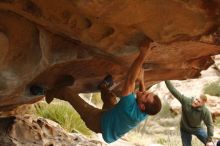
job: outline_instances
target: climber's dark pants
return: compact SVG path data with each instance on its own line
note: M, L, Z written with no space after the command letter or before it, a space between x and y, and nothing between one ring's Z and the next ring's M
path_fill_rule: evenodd
M187 132L184 130L180 128L181 137L183 146L191 146L192 136L193 135L195 135L199 140L205 144L206 144L207 140L207 132L202 128L200 128L194 132L191 133Z

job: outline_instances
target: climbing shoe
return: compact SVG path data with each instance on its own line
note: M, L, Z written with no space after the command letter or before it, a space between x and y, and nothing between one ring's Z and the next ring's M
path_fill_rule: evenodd
M103 86L108 87L106 88L110 88L113 84L113 79L111 75L110 74L106 76L103 80L98 86L98 90L99 89Z

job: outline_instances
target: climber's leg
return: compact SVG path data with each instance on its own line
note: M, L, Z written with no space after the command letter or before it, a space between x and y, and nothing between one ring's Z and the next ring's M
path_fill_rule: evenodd
M101 132L101 118L102 110L94 107L89 104L85 101L77 94L73 94L73 93L70 88L66 88L68 87L64 88L46 91L46 98L48 98L52 97L61 99L69 102L80 115L81 117L84 121L87 127L93 131L99 133Z
M103 105L102 109L105 110L111 109L112 108L116 105L117 101L116 99L116 95L112 92L104 85L102 85L101 87L100 85L101 96L102 102L103 100Z
M117 102L116 97L117 96L108 89L115 83L113 83L113 79L111 75L110 74L106 76L98 86L98 88L101 92L101 98L103 102L103 106L102 109L105 110L112 109L110 108L114 107Z

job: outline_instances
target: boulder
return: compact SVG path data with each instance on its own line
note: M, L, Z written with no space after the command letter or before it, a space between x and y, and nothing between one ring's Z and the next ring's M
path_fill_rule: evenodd
M100 141L96 140L92 140L81 135L76 133L67 133L64 129L60 127L60 125L50 120L41 118L42 117L38 117L31 115L24 115L20 116L12 117L1 118L0 121L0 127L4 127L2 126L3 124L7 130L8 131L0 134L1 145L8 146L28 146L32 145L33 146L49 146L53 145L60 146L89 146L106 145Z
M85 93L97 91L96 87L106 74L112 74L115 81L121 83L124 79L129 67L134 60L138 53L138 46L143 39L148 38L159 44L152 51L151 55L146 59L144 64L145 72L145 84L148 87L160 81L168 79L176 79L181 80L199 77L201 71L206 69L213 63L212 56L220 53L220 42L219 38L220 34L220 4L218 0L205 1L201 0L190 0L186 1L178 0L157 0L143 1L139 0L135 1L131 0L89 1L81 0L77 1L43 0L1 0L0 5L0 98L0 110L8 110L19 105L38 101L43 97L34 96L29 93L29 87L34 84L38 84L48 88L52 88L58 84L63 84L70 76L74 82L71 86L74 93Z

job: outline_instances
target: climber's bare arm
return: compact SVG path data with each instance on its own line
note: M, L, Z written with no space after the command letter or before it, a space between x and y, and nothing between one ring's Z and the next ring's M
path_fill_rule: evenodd
M142 67L141 70L137 79L138 87L139 85L139 90L140 92L144 92L145 91L144 78L144 70Z
M138 77L139 74L142 68L142 66L146 57L146 55L147 57L150 51L149 47L150 42L149 41L145 41L147 42L142 43L140 47L140 52L138 56L133 63L130 68L126 77L124 85L122 89L122 96L126 96L133 92L134 92L135 86L135 82Z

